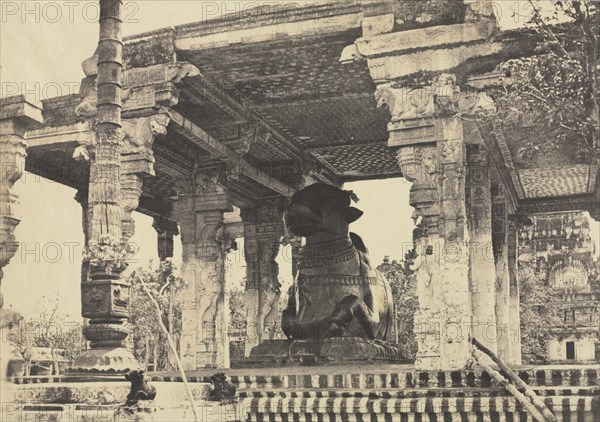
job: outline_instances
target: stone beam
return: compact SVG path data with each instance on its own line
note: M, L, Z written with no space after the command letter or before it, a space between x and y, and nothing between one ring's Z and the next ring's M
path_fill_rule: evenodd
M29 148L41 147L50 145L60 147L61 144L79 142L92 143L94 134L90 127L88 121L67 126L55 127L46 127L28 131L27 134Z
M528 215L542 213L551 213L571 211L588 211L592 214L596 215L600 214L600 195L588 194L577 195L549 198L539 198L525 199L519 202L517 210L517 214L522 215Z
M311 160L308 156L292 142L275 128L259 114L251 110L229 95L228 91L218 84L201 75L189 81L188 84L197 94L208 99L219 107L234 119L238 119L242 122L250 123L256 126L255 130L260 130L269 135L273 141L272 143L280 146L285 154L296 160Z
M171 109L169 113L171 117L171 121L175 126L175 130L185 136L196 145L205 150L218 159L224 161L227 165L238 169L240 173L279 194L288 197L294 194L295 189L274 178L270 175L262 171L251 165L243 159L241 155L221 143L212 137L197 125L179 113Z
M245 9L239 15L240 19L224 19L191 24L178 27L175 42L176 50L189 51L216 48L234 44L246 44L262 42L279 39L283 37L324 35L346 31L353 28L361 28L362 14L360 7L349 3L338 3L317 5L310 7L299 7L293 3L287 7L275 8L265 4L265 8Z

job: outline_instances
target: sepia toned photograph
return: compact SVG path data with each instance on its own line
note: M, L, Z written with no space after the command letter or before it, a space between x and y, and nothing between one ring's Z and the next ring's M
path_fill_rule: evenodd
M600 1L539 0L256 0L0 0L0 422L224 422L229 421L600 422Z

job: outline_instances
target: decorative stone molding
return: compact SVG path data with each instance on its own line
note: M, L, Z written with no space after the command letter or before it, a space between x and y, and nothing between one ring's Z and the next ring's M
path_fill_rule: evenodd
M0 159L2 175L0 179L0 286L3 278L2 268L7 265L18 249L18 243L14 235L15 229L20 222L18 211L18 197L12 189L14 185L20 178L25 168L26 148L27 150L26 131L42 124L42 105L29 101L23 96L0 98ZM4 301L0 292L0 309Z

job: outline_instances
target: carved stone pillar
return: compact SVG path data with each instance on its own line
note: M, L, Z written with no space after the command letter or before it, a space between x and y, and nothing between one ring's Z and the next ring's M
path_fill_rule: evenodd
M188 192L180 194L175 205L175 217L180 227L183 250L182 276L187 283L182 311L182 331L180 355L185 369L190 370L201 368L229 368L229 349L228 328L229 310L226 305L224 285L225 281L225 260L227 243L223 231L224 212L233 211L232 206L224 189L209 176L200 175L198 185L194 182Z
M520 325L520 297L518 279L518 263L517 259L518 253L518 241L517 226L514 220L510 218L507 221L507 260L509 279L509 319L510 351L510 358L509 363L516 365L522 365L522 349Z
M498 340L497 342L498 354L504 362L511 362L512 337L510 330L510 314L512 311L509 306L510 288L510 283L508 247L508 198L505 197L503 186L498 180L494 180L492 186L492 227L493 249L496 272L496 303L495 307L498 332Z
M84 236L84 244L87 245L90 239L91 225L90 226L91 218L91 209L88 203L88 197L89 195L87 190L78 190L74 198L80 205L82 210L82 229ZM81 282L87 282L89 275L89 262L83 262L81 268Z
M154 217L153 228L157 231L158 243L158 255L161 262L168 258L172 258L174 249L174 237L180 233L176 223L163 217Z
M14 255L19 245L14 235L14 230L20 222L17 208L19 199L12 189L14 185L20 178L24 171L27 145L25 137L27 130L38 125L42 122L41 105L26 100L24 96L14 96L0 99L0 162L1 166L0 191L0 286L3 278L3 269ZM3 304L3 298L0 291L0 310Z
M263 202L257 209L246 209L242 211L242 217L244 224L244 234L245 256L247 268L246 279L247 333L245 356L249 355L252 348L265 340L273 340L278 316L278 307L281 291L281 284L278 279L279 269L276 259L279 251L280 241L284 234L283 224L278 212L278 204L274 201Z
M455 107L453 77L443 76L430 87L419 89L394 88L387 86L379 89L377 95L379 106L387 106L393 119L388 126L389 135L388 146L398 149L398 160L404 177L413 183L410 194L410 203L415 209L413 217L417 225L413 235L418 255L414 268L417 272L417 293L419 301L419 309L415 315L414 330L417 338L418 348L415 365L419 369L456 369L464 367L470 355L468 342L472 314L469 277L470 261L470 238L467 220L465 191L466 187L466 147L461 119L452 111Z
M465 184L465 148L462 138L462 126L459 118L450 118L439 122L444 138L437 142L404 146L399 149L398 158L404 177L413 182L410 195L410 203L415 209L413 216L417 223L414 236L416 249L419 255L415 267L417 271L417 293L419 301L419 309L415 315L414 330L417 337L418 349L415 365L418 369L453 368L462 368L469 357L468 341L470 316L468 231L466 225L466 214L464 198Z
M469 145L467 149L468 175L467 173L469 226L470 232L470 287L473 313L472 324L472 335L493 352L497 352L498 335L497 331L495 307L496 303L496 269L494 259L492 243L492 224L491 185L489 164L486 150L478 145Z

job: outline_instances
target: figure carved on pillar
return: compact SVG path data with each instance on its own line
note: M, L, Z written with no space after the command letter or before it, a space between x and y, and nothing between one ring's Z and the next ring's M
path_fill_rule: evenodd
M414 183L411 187L409 203L415 208L413 215L416 224L419 222L421 227L420 236L437 232L437 228L439 215L438 192L437 182L438 176L437 169L436 146L413 146L399 149L397 157L403 175L408 181Z
M456 84L456 76L443 73L430 84L425 86L414 87L398 86L393 83L378 86L375 96L376 101L379 108L385 108L390 112L392 121L431 117L435 114L439 114L456 113L460 90Z

